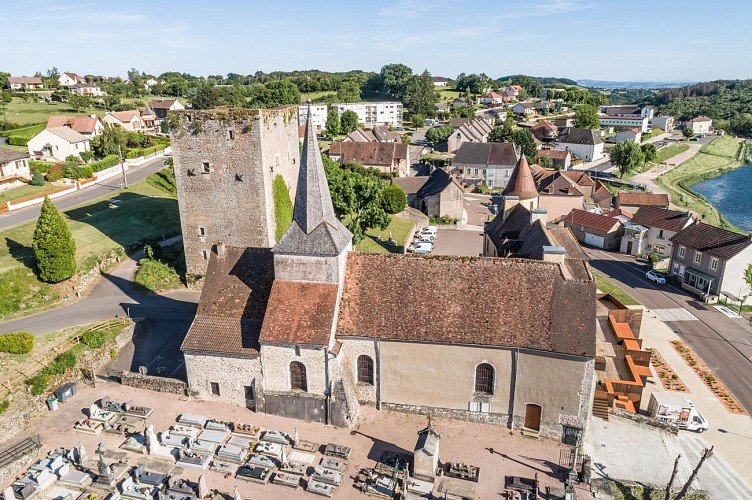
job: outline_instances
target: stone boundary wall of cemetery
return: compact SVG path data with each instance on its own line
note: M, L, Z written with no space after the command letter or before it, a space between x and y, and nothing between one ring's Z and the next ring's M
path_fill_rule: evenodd
M26 392L26 386L11 397L11 404L7 411L0 416L0 435L2 439L0 449L4 449L23 438L22 434L29 422L43 412L48 412L46 401L54 391L67 382L81 383L84 378L82 369L91 369L97 371L112 359L110 352L114 348L117 352L132 339L135 323L131 323L123 328L117 336L97 349L83 353L77 363L76 367L63 374L55 376L51 379L46 393L35 397ZM4 483L8 478L16 476L25 466L29 458L38 452L24 455L12 463L0 469L0 484Z
M127 371L120 374L121 385L139 388L159 392L175 394L184 396L188 396L188 384L184 381L176 379L146 375L134 372Z

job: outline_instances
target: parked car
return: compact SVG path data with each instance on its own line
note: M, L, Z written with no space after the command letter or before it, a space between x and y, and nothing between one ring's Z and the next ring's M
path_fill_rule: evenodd
M413 247L413 252L416 254L421 255L425 255L429 254L433 251L433 247L434 248L432 243L419 243Z
M433 245L433 238L428 236L424 236L415 240L415 245L419 245L420 244L425 243Z
M422 235L423 234L425 234L432 235L434 238L437 234L437 226L428 226L420 231Z
M658 284L665 284L666 282L666 278L665 274L652 270L651 270L646 273L646 278Z

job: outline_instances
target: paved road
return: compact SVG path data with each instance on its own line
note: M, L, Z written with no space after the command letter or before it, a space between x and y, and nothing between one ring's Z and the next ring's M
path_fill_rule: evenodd
M117 176L89 188L55 199L55 204L59 210L64 210L99 198L122 188L118 181L122 178ZM14 211L0 214L0 230L4 230L38 218L40 212L41 204ZM165 157L160 155L136 167L130 167L126 174L129 184L136 182L164 168Z
M686 342L691 346L744 407L752 415L752 333L746 320L728 318L711 306L707 306L682 290L671 285L655 285L644 277L646 268L638 265L630 257L592 249L585 249L591 258L591 266L613 280L658 317L662 319Z

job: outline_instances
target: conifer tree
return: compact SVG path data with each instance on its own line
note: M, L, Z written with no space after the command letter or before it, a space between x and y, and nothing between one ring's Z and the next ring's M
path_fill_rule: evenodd
M75 243L67 223L56 207L46 196L33 235L32 245L36 260L39 277L42 281L53 283L61 282L73 276L76 270L75 254L76 250Z

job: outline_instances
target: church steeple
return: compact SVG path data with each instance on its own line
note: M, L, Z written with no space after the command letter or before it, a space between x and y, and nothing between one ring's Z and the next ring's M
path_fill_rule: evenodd
M339 281L338 273L327 273L321 276L313 276L315 269L301 269L287 261L283 256L298 256L319 258L340 258L351 248L352 234L340 221L335 214L313 123L310 103L309 107L299 173L292 223L272 250L275 255L275 276L279 279L287 279L298 280L305 275L305 281Z

